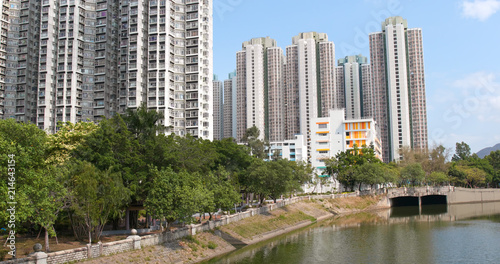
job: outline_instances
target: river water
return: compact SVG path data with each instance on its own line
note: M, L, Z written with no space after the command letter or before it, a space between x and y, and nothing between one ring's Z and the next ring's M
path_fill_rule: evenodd
M207 263L281 263L285 264L302 263L465 263L500 263L500 202L456 205L434 205L419 207L400 207L333 218L267 241L245 247L218 258L212 259Z

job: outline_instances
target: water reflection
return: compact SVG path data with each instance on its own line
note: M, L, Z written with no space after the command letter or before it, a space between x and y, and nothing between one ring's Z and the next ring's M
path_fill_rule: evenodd
M491 203L448 205L432 205L420 207L403 207L377 211L354 214L333 218L313 225L307 228L290 233L255 245L251 245L219 258L211 260L207 263L346 263L440 263L447 262L452 263L456 261L466 263L486 263L491 259L500 259L500 253L497 248L500 242L500 202ZM465 250L463 245L464 239L472 239L476 244L468 246L474 249Z

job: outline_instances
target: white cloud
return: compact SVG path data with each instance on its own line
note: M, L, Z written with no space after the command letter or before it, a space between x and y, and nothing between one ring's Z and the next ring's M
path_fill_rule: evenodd
M481 98L494 96L495 95L500 94L500 83L496 79L497 76L493 73L490 73L481 71L469 74L460 79L456 80L451 83L451 86L460 90L462 97L470 97L472 96Z
M500 131L500 84L500 73L494 72L480 71L462 75L458 79L447 81L439 89L443 91L436 92L427 100L431 101L434 107L433 111L428 111L429 125L429 142L442 143L445 147L454 148L454 143L463 141L469 144L473 150L475 152L487 146L491 146L500 142L497 131Z
M500 8L500 0L474 0L473 2L469 1L463 1L462 4L463 11L462 15L467 18L471 18L481 20L479 21L484 21L497 12Z

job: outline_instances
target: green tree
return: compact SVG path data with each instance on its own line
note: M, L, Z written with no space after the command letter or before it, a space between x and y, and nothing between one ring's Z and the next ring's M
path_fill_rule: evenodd
M486 181L486 172L483 170L475 167L471 167L460 165L456 167L465 177L465 185L471 188L476 188L479 186L483 185Z
M364 176L358 173L358 168L363 165L367 163L380 163L381 161L376 157L373 149L364 145L360 150L355 144L353 149L338 153L335 157L325 160L326 167L326 172L330 175L335 175L337 180L344 186L352 190L353 192L355 184L361 185L365 179Z
M441 185L446 183L449 182L449 178L444 172L438 171L433 171L428 177L428 181L432 183L434 185Z
M383 163L384 175L384 184L393 183L397 183L400 178L400 173L401 171L397 164L393 162L389 163L384 165Z
M48 136L47 147L47 163L52 164L61 164L68 160L71 156L71 154L76 148L82 144L87 136L97 130L98 126L92 122L83 122L73 123L69 122L58 124L59 129L57 133Z
M209 203L213 203L213 194L206 189L202 184L199 175L181 171L177 173L170 168L167 168L160 171L153 169L154 181L153 187L149 192L145 202L145 206L149 214L159 219L165 219L167 222L167 229L170 229L171 225L177 220L187 222L192 221L192 217L195 213L200 212L207 207Z
M246 174L242 175L244 179L242 182L245 187L245 191L248 193L253 193L259 195L260 199L259 203L262 203L266 196L270 195L271 186L268 185L269 182L274 182L275 176L267 162L260 159L255 159L252 163L248 169Z
M185 170L192 173L196 172L203 173L207 173L210 169L214 167L217 157L216 150L214 144L208 140L205 140L200 138L196 138L190 135L183 137L170 135L174 138L174 143L166 150L165 155L166 162L171 165L174 170L178 172L182 170Z
M384 176L385 172L382 163L365 163L357 167L356 172L356 180L358 184L358 190L361 191L361 184L367 184L374 188L374 185L384 183L386 179Z
M253 159L250 155L250 149L246 146L237 144L232 138L225 138L221 140L217 140L213 141L217 158L214 165L214 169L222 166L229 172L234 172L243 171L247 169L250 165Z
M403 183L404 184L408 183L414 186L421 183L425 178L425 172L422 168L422 166L418 163L414 163L406 166L407 167L402 168L400 176Z
M134 201L143 201L147 195L148 188L143 183L148 183L148 177L149 169L140 145L138 141L134 139L131 133L120 115L116 115L111 119L107 119L100 122L99 127L95 132L90 134L82 144L75 149L74 155L77 159L87 161L91 163L101 171L106 171L111 168L116 172L120 172L124 186L130 190Z
M235 204L241 202L241 196L236 190L235 186L231 183L230 178L230 174L223 167L219 167L216 171L211 172L207 175L203 177L203 183L207 190L209 192L213 195L212 202L206 203L207 207L202 210L210 214L210 220L212 220L212 214L220 209L224 210L228 210L232 208Z
M468 160L471 156L471 150L469 146L469 145L464 142L458 143L457 141L456 146L456 148L455 153L452 158L452 161Z
M246 130L244 136L243 135L242 141L247 143L248 146L251 150L251 154L256 157L260 159L265 159L267 156L265 150L265 142L259 139L260 133L259 129L254 125Z
M81 239L84 234L88 234L89 243L93 240L98 240L101 235L103 229L109 218L115 216L120 213L125 205L129 202L130 196L130 191L124 187L121 176L111 168L105 171L101 171L92 164L88 162L75 161L70 170L68 182L68 189L70 196L71 219L76 238Z
M46 150L47 134L33 124L19 123L12 119L0 120L0 154L0 165L0 205L0 225L6 227L11 227L15 229L22 223L26 223L34 213L35 205L31 203L30 194L33 182L37 182L38 178L42 176L40 172L46 168ZM15 206L16 212L16 223L9 223L9 211L6 210L12 205L7 202L16 202ZM15 226L9 226L9 224L15 224Z
M429 153L429 163L427 167L426 173L429 175L433 172L440 172L445 173L448 171L449 167L449 163L447 163L447 160L450 154L448 149L441 145L440 145L431 149Z
M33 208L33 212L29 219L34 223L44 228L45 232L45 251L50 253L49 236L55 236L55 230L53 226L57 219L60 212L69 206L67 189L64 185L66 175L65 174L65 169L60 166L50 166L45 169L37 172L32 179L31 183L27 190L30 203Z
M457 162L452 162L452 163L449 169L448 173L450 180L451 183L455 186L465 186L466 184L466 176L465 172L461 169Z
M287 193L303 192L302 187L303 185L312 181L313 173L313 169L311 165L305 162L299 162L293 161L283 160L283 162L287 162L292 171L292 175L291 179L288 184Z
M496 151L489 152L491 153L485 157L485 159L491 166L493 170L493 174L491 182L493 186L499 187L500 183L500 149Z
M142 144L147 140L155 136L159 132L165 131L165 126L161 123L164 118L164 115L154 110L148 110L146 103L142 103L137 109L128 108L126 114L123 118L129 130L139 141Z

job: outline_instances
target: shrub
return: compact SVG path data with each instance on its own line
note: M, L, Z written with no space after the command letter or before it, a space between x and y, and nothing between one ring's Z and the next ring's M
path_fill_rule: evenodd
M213 249L217 248L218 245L212 241L209 241L208 243L208 247L209 249Z

